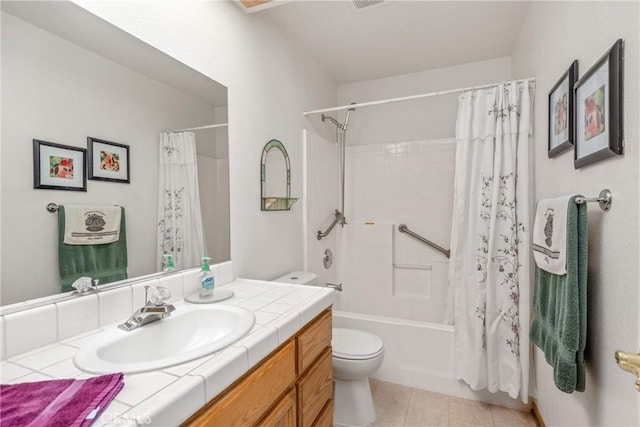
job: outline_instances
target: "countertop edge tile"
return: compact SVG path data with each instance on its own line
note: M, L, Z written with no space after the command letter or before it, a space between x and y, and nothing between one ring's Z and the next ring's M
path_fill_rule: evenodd
M221 392L243 375L249 370L248 355L246 348L242 347L228 347L209 361L189 373L188 376L200 376L204 379L206 398L207 402L214 398Z
M201 376L185 376L172 383L134 407L127 412L138 424L145 424L153 426L179 425L205 405L204 380Z

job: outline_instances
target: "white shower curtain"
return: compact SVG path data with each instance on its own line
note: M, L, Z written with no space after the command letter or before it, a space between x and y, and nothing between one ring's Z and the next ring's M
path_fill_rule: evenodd
M158 267L162 268L162 255L169 253L173 254L174 264L176 269L191 267L199 265L201 257L206 255L205 251L198 182L196 149L194 133L190 132L165 132L160 134L159 143L159 172L157 258Z
M454 343L456 377L465 381L475 390L487 388L490 392L505 391L513 398L520 397L526 403L528 399L529 375L529 313L531 274L530 257L530 223L531 191L529 169L531 114L534 87L532 83L509 82L493 88L464 93L459 98L459 107L456 128L456 154L454 202L449 279L449 315L453 314L455 324Z

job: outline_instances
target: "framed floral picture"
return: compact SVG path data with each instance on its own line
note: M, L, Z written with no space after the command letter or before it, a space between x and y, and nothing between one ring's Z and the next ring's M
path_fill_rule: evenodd
M86 185L85 162L86 150L83 148L73 147L40 140L33 140L34 162L34 188L39 189L48 189L78 191L87 191Z
M576 169L612 156L623 154L623 51L624 43L620 38L607 53L599 59L574 86L576 107L574 121L576 140L574 155L574 165Z
M87 140L88 144L88 175L90 180L114 181L112 182L130 183L130 166L129 146L88 136Z
M571 65L554 86L549 93L548 108L549 125L548 128L548 157L551 158L569 149L573 146L574 140L573 112L574 110L574 93L573 88L575 83L578 78L578 61L574 61Z

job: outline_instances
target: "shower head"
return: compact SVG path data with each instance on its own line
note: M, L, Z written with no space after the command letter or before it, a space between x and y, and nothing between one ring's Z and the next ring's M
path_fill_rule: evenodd
M350 114L351 111L355 111L355 108L349 108L346 113L345 120L343 124L339 122L334 118L330 116L323 114L321 116L322 121L329 120L340 130L344 132L347 128ZM350 103L352 104L352 105L357 103L354 102Z
M349 108L346 113L346 114L343 126L343 130L346 131L348 124L351 111L355 111L355 108ZM351 103L354 104L356 103Z
M330 116L325 116L327 115L323 114L322 113L321 118L323 122L328 119L329 120L335 125L340 128L342 127L342 126L337 120Z

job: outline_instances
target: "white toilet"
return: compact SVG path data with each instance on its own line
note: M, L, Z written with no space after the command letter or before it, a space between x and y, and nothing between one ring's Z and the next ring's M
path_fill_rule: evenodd
M375 421L376 415L368 378L373 373L381 366L384 356L384 348L382 340L377 336L371 333L359 330L333 327L332 349L334 384L334 425L338 427L367 426ZM317 285L317 277L314 273L296 271L273 280L275 282L309 285Z
M376 418L368 377L376 371L383 362L384 354L383 342L379 337L371 333L359 330L342 328L333 328L332 348L333 356L334 382L334 426L366 426L374 422Z

